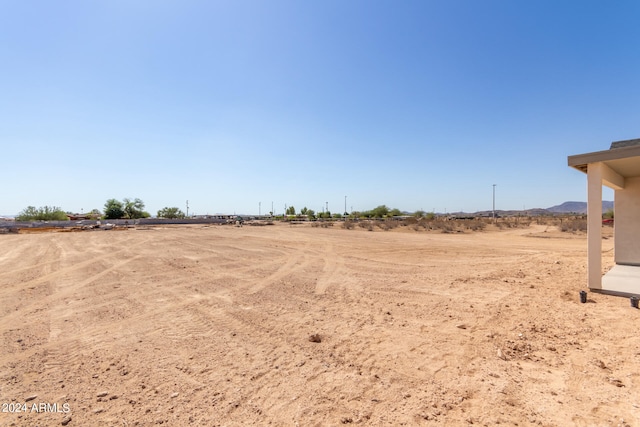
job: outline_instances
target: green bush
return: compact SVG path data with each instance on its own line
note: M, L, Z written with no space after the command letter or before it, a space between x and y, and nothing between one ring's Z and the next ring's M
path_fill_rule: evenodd
M159 218L176 219L180 219L185 218L185 214L177 207L165 207L157 212L158 219Z
M45 206L38 208L33 207L35 206L29 206L20 212L16 218L17 221L65 221L69 219L64 211L58 207L52 206Z

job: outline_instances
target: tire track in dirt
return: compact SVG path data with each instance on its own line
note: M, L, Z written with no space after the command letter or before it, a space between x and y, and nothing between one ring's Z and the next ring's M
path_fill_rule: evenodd
M324 265L320 276L317 280L314 292L319 295L323 295L331 285L332 286L342 284L344 281L344 257L335 251L333 243L326 241L324 244L322 251L318 252Z
M14 362L24 361L43 351L50 355L47 364L51 369L76 363L86 352L99 350L104 346L110 346L113 340L128 334L141 335L161 335L167 338L183 339L191 337L208 337L216 330L213 326L218 323L225 326L229 329L237 328L241 325L226 316L224 307L212 307L206 313L197 306L202 303L199 298L182 298L178 301L176 295L182 295L174 290L167 294L166 304L153 304L158 307L143 313L138 313L116 321L111 320L104 322L94 320L91 324L85 324L81 325L82 332L80 337L73 334L60 334L55 338L39 346L24 350L13 358Z
M25 252L29 251L29 248L19 245L20 237L16 236L0 236L2 244L2 250L0 253L0 264L6 262L8 263L12 260L23 258ZM5 274L9 274L9 271L0 273L0 275Z
M64 299L83 289L86 286L104 277L123 266L139 258L135 256L103 269L98 273L92 275L80 281L66 280L62 284L59 280L50 285L51 290L49 294L36 299L17 310L3 317L0 321L0 328L5 324L14 324L27 312L39 311L43 307L53 306L49 310L52 315L55 314L57 320L62 317L61 313L65 310L59 306ZM82 266L77 266L44 273L42 280L33 280L30 284L45 284L50 283L55 279L81 269L99 261L84 262ZM47 270L54 265L58 265L57 261L48 264Z
M285 263L278 268L275 272L270 274L264 278L256 278L257 283L250 287L247 292L250 295L257 293L304 268L308 264L309 260L308 254L304 250L300 251L296 251L294 250L292 254L286 257Z
M72 240L54 240L50 234L43 246L46 253L39 257L40 262L37 267L41 269L39 277L26 283L31 284L30 288L46 286L48 290L11 313L0 320L0 328L5 328L11 325L22 324L18 333L22 336L29 335L31 329L46 331L46 340L42 340L39 345L23 348L21 352L12 356L12 363L24 363L35 358L43 358L43 369L48 373L52 373L62 380L63 372L68 372L69 368L83 354L82 350L92 343L73 337L74 325L66 321L75 319L86 309L88 314L108 305L116 303L118 307L122 307L122 300L106 296L101 303L95 304L90 299L83 303L84 298L79 299L81 295L87 295L86 286L103 278L111 272L138 258L136 257L128 258L104 268L99 267L119 257L133 246L111 252L110 256L101 255L99 259L92 258L76 263L69 267L63 265L69 262L66 247ZM22 321L23 317L30 318L29 313L35 313L44 309L47 306L47 322L36 324ZM81 326L80 337L86 332L96 334L97 330L89 323ZM100 272L77 279L79 271L90 271L95 264ZM91 254L92 250L91 245L84 245L85 252ZM66 332L64 339L59 339L62 332ZM79 303L70 305L74 301Z
M12 268L3 268L4 271L0 271L0 277L11 275L25 271L35 270L41 267L47 267L49 264L59 262L59 260L42 261L42 257L48 246L60 241L55 238L59 236L56 232L52 234L44 235L23 236L26 237L39 238L36 242L34 239L34 246L24 246L20 247L20 252L12 260L18 260L22 263L21 258L31 259L35 258L38 259L38 263L23 267L16 267L11 260L4 260ZM116 243L124 247L120 249L113 249L113 246L104 246L109 249L107 257L111 255L117 255L132 248L146 244L148 240L143 242L132 237L124 241ZM89 264L93 261L90 259L80 262L75 262L73 268L77 267L81 269L84 264ZM80 238L82 233L73 233L63 235L69 239ZM84 245L82 249L88 256L94 248L90 246ZM49 272L54 275L65 272L54 269ZM31 280L15 284L22 286L31 284ZM73 240L64 240L64 244L71 245L75 243ZM40 249L39 253L35 254L32 252L34 247ZM46 280L50 277L38 277L34 280ZM64 249L62 243L57 243L60 249ZM95 245L94 239L88 239L89 242ZM47 242L44 246L41 241L43 238ZM137 242L133 245L128 245L130 241ZM104 256L103 251L99 251L100 256Z
M80 270L83 270L92 265L101 262L107 262L114 258L123 257L121 256L136 246L142 246L146 244L148 240L145 240L130 246L112 251L106 255L102 254L99 259L91 258L84 261L77 262L68 267L64 267L52 268L53 265L59 266L64 264L64 260L59 257L50 261L41 262L31 267L24 268L24 270L42 267L47 271L33 279L14 284L22 288L35 286L58 279L67 274L70 274ZM47 247L51 247L51 242L49 242ZM90 281L91 277L86 280Z
M10 332L3 334L6 349L13 347L13 343L6 341L15 339L21 343L28 345L33 342L42 342L48 334L48 321L51 315L47 312L47 322L22 322L23 317L29 317L24 313L35 313L46 310L40 305L42 300L49 299L56 287L49 282L41 282L39 286L35 285L16 293L15 288L3 286L4 290L2 297L3 303L2 317L0 317L0 330ZM60 246L57 242L49 237L46 243L39 248L38 257L47 260L39 265L40 274L47 275L59 268L61 251ZM25 298L26 294L30 297Z
M13 276L23 272L45 267L45 265L56 261L40 261L47 249L50 243L46 245L39 245L35 247L23 245L18 241L12 242L7 242L0 240L4 254L0 257L0 278L8 276ZM32 264L21 268L20 265L26 263ZM39 262L32 263L37 259ZM10 285L10 282L5 285Z
M196 277L206 283L208 281L218 288L217 295L229 302L233 302L233 295L250 295L258 293L265 288L305 268L309 262L304 250L300 250L294 245L273 245L268 239L260 238L265 243L258 248L255 247L255 241L242 238L223 245L224 250L220 250L219 235L211 235L211 243L199 243L188 240L177 242L172 247L181 249L172 256L195 259L200 263ZM211 245L217 245L212 250ZM191 249L196 249L195 254Z
M179 354L173 353L162 357L158 364L165 366L175 366L180 371L179 376L189 382L198 383L200 388L218 382L220 374L229 377L242 374L246 379L248 389L240 394L230 392L235 402L244 399L268 386L273 369L263 365L265 361L270 360L282 350L282 344L274 345L273 330L261 315L257 315L256 309L245 309L234 305L224 304L208 294L197 298L191 298L191 304L186 305L179 311L172 310L169 314L173 319L171 324L161 322L155 334L177 346ZM210 364L196 366L185 366L184 361L193 357L194 353L214 355L221 351L234 353L237 357L227 358L216 363L215 356ZM247 357L256 359L255 369L237 372L240 368L239 363ZM218 385L218 389L224 397L226 388L223 383ZM174 380L169 377L162 384L169 387ZM255 354L255 348L268 349L272 349ZM196 390L195 395L200 396L200 391ZM180 289L172 291L181 294ZM263 375L268 376L262 380Z
M169 295L168 301L173 308L186 309L195 302L190 300L189 301L177 302L185 298L185 294L193 293L193 290L178 286L169 290L165 289L161 290L161 294ZM103 277L111 271L120 267L129 262L136 260L137 256L111 266L99 273L86 278L80 282L76 282L73 288L82 287ZM138 323L155 316L152 312L141 316L130 317L119 322L111 322L111 326L117 328L131 322ZM217 287L215 292L208 294L222 301L227 305L231 303L230 293L229 289ZM185 335L192 335L205 326L201 323L186 321L182 325L194 325L195 329L179 329L176 336ZM84 328L83 335L97 337L103 332L108 332L96 326L92 328ZM80 348L87 344L72 341L60 342L71 349L72 353L79 353ZM105 293L102 304L93 304L91 308L93 310L103 307L108 307L112 299L109 295ZM62 328L62 322L56 327L55 322L52 326L52 333L51 338L56 338ZM192 276L188 282L191 287L204 284L205 280L193 280ZM160 278L164 275L176 274L174 269L163 273L154 273L153 278ZM68 310L60 309L57 315L58 320L63 321L64 314L69 314ZM92 347L100 347L100 339L94 339L91 343ZM73 311L77 313L83 311L82 306L75 305ZM77 266L74 270L86 268L88 263ZM160 316L166 316L162 309L156 309ZM175 284L180 285L182 281L178 280ZM146 277L140 277L142 281ZM68 272L73 270L65 270Z
M0 297L4 303L0 306L0 314L4 315L10 311L23 307L33 299L24 297L30 297L39 296L44 293L45 295L50 293L49 283L45 282L41 282L30 286L24 286L24 284L39 276L48 274L56 270L60 262L59 258L54 255L54 251L59 251L59 247L52 243L52 239L47 239L44 244L38 245L30 251L22 250L18 252L19 258L10 260L0 265L0 269L10 273L14 268L18 270L18 280L0 280ZM45 262L39 262L28 267L22 268L15 268L22 264L31 263L35 257L39 260L45 259Z

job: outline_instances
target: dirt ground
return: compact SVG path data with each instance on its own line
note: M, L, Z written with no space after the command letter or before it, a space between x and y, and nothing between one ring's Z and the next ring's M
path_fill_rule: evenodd
M551 227L533 225L525 229L448 234L402 229L386 231L278 225L262 227L191 226L68 233L0 235L0 426L268 425L279 426L378 425L640 426L640 310L632 309L628 299L589 293L587 304L580 304L579 291L586 286L586 235L562 233ZM603 242L603 265L613 264L611 232Z

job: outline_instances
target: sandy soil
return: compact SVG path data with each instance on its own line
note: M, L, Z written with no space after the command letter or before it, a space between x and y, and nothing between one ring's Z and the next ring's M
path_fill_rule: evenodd
M640 338L638 334L640 311L631 308L628 299L590 293L588 304L579 303L579 292L586 284L586 238L535 225L528 229L455 234L429 232L344 230L280 225L264 227L203 226L72 233L47 233L0 236L0 426L63 425L78 426L187 425L446 425L591 426L640 425ZM612 265L612 238L603 241L604 265Z

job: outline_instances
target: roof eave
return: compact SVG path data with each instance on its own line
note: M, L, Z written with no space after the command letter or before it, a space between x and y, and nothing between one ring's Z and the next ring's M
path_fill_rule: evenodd
M568 165L586 174L588 165L587 164L633 157L640 156L640 146L635 146L623 147L601 151L568 156Z

